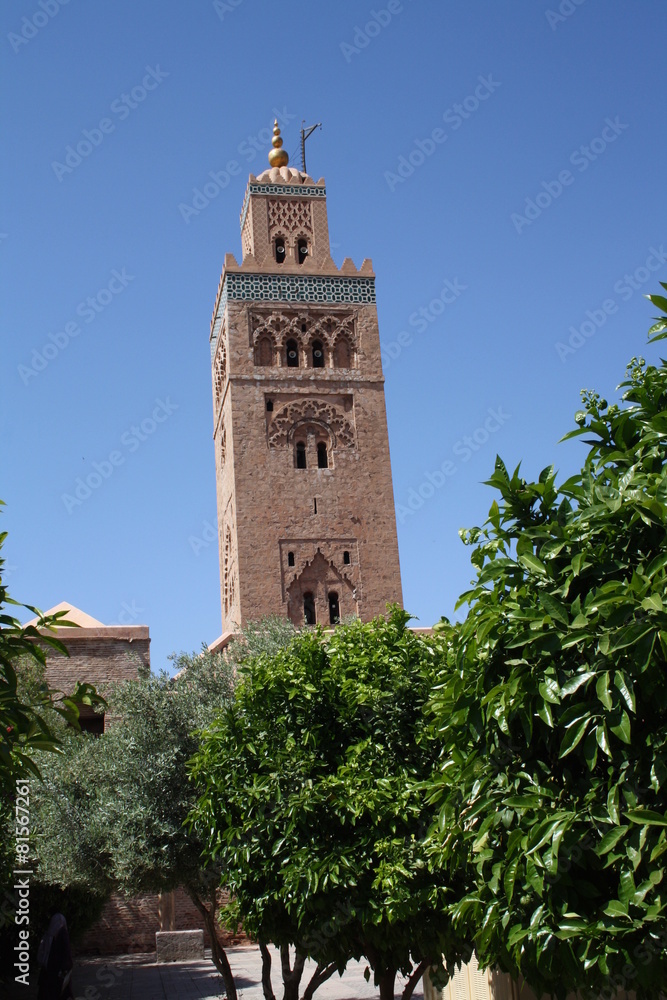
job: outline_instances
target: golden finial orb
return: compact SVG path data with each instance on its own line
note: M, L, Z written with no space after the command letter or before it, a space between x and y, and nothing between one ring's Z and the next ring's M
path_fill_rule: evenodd
M280 129L276 118L274 122L272 145L274 148L269 152L268 157L269 163L271 167L280 167L287 166L289 159L287 151L281 148L284 144L280 134Z

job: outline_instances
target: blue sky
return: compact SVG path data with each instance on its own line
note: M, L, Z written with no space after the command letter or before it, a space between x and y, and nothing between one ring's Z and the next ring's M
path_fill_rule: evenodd
M653 310L643 295L667 280L664 100L665 4L659 0L439 0L279 4L265 0L115 0L111 2L16 0L3 6L5 154L0 239L5 274L1 411L3 527L11 595L45 608L67 599L101 621L150 625L153 669L162 668L171 650L193 649L221 633L208 329L224 253L240 254L238 219L248 175L267 166L263 137L277 112L295 166L301 120L324 123L308 142L308 172L326 179L334 260L372 258L375 270L405 606L427 625L448 614L473 574L457 529L483 522L494 495L483 484L497 453L532 477L552 462L566 475L579 465L584 446L556 442L571 427L582 387L595 387L611 399L631 356L659 357L645 342ZM96 470L101 484L75 506L65 498ZM186 209L206 183L212 195L196 215Z

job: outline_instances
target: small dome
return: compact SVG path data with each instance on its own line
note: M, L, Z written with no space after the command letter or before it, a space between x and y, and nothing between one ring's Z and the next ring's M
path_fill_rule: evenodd
M313 179L308 175L302 173L294 167L286 166L275 166L267 169L255 178L258 183L313 184Z

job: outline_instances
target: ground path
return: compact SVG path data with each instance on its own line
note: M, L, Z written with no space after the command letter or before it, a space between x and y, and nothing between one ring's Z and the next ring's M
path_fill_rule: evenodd
M76 963L73 981L74 994L77 1000L216 1000L224 995L222 980L210 960L156 965L154 954L127 956L111 956L103 958L80 958ZM249 945L226 949L236 982L239 1000L264 1000L261 985L261 959L258 947ZM342 979L335 974L317 990L314 1000L369 1000L379 995L371 980L367 983L363 975L366 963L350 962ZM283 993L278 952L274 950L272 968L273 988L277 1000L281 1000ZM301 986L302 993L314 969L313 963L307 963ZM413 995L416 1000L424 1000L421 982ZM397 993L403 988L400 979L397 983Z

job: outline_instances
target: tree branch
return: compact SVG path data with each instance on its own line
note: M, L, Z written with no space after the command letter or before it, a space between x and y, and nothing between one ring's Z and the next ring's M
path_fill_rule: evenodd
M212 912L208 909L195 890L186 886L186 891L203 918L211 940L212 959L222 978L225 988L227 1000L238 1000L233 974L223 946L219 940L217 923L215 919L215 906Z
M433 964L431 959L425 958L415 968L407 981L402 993L402 1000L410 1000L416 986L429 966Z
M312 1000L313 995L318 988L337 970L337 964L333 962L326 966L318 965L304 992L302 1000Z
M275 996L272 988L271 973L272 958L267 946L264 942L259 942L259 946L262 959L262 987L265 1000L275 1000Z

